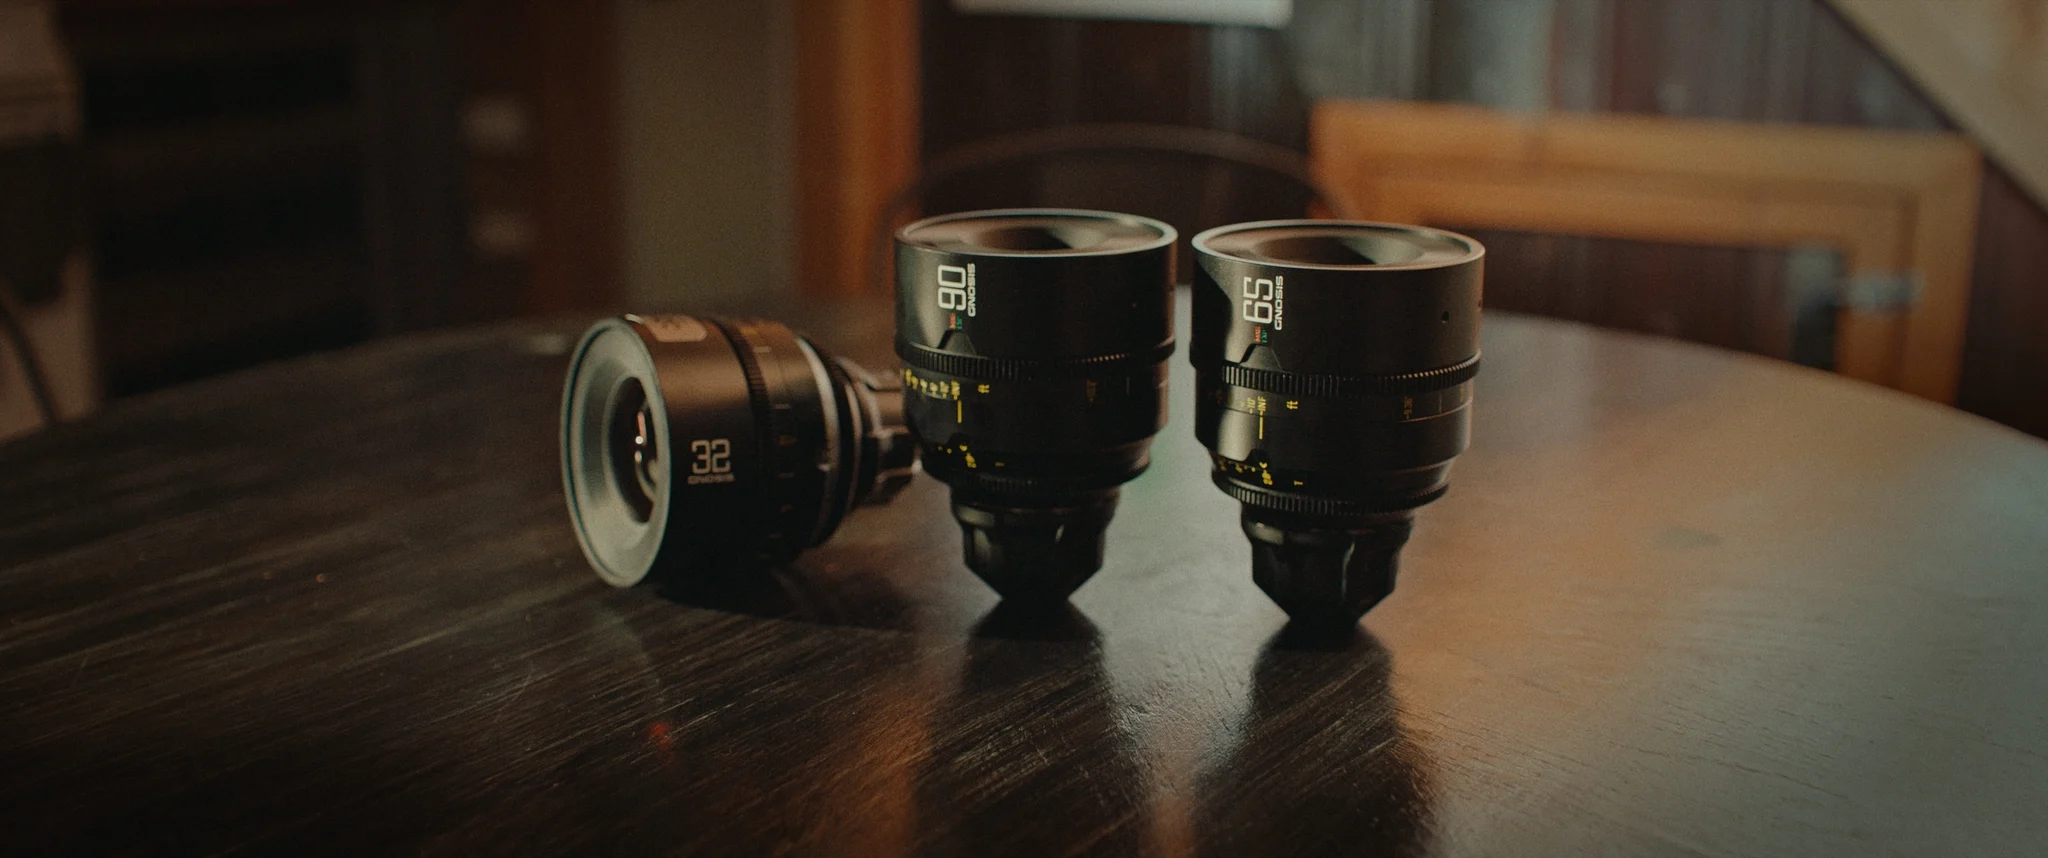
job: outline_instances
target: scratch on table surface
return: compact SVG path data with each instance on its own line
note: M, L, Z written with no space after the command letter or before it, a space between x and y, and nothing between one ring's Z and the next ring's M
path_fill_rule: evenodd
M88 651L83 654L80 664L71 681L67 687L74 687L90 662L92 652Z
M518 700L532 683L539 671L530 667L518 686L501 698L501 703L509 704Z

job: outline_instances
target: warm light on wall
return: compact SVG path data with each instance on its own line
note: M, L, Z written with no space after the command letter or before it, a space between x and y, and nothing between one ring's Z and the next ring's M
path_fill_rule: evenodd
M1017 14L1068 17L1179 21L1206 24L1256 26L1275 28L1286 27L1292 16L1292 0L954 0L954 8L962 13Z

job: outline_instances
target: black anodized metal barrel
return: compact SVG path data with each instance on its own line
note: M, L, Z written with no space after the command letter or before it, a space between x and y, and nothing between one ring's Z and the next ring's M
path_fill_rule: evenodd
M787 560L828 538L854 504L883 497L908 477L914 449L900 441L898 405L859 367L826 354L778 322L754 319L631 315L600 321L587 332L572 354L563 400L562 447L563 478L572 522L586 557L601 578L619 587L651 582L673 584L715 573Z
M1018 209L949 214L909 225L897 233L897 352L905 363L906 421L919 441L926 471L951 485L968 565L1007 598L1045 601L1065 598L1100 567L1103 532L1114 510L1118 486L1140 474L1149 462L1149 444L1165 419L1165 361L1172 353L1172 253L1177 234L1164 223L1129 215L1078 210Z
M1214 482L1243 505L1244 526L1254 545L1254 576L1291 615L1353 620L1392 589L1399 546L1407 539L1414 510L1446 491L1451 462L1469 443L1472 378L1477 374L1484 249L1470 238L1440 230L1370 222L1270 221L1221 227L1198 235L1190 360L1198 369L1195 433L1212 454Z

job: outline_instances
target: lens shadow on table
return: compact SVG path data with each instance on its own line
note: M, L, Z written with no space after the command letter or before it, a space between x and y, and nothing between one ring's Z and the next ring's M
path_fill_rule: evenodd
M827 625L901 631L913 630L917 619L911 602L891 579L869 570L824 568L806 565L785 564L764 568L731 570L718 575L698 576L660 586L657 591L662 598L675 603L746 616Z
M490 815L444 837L454 854L904 854L914 844L917 828L914 784L934 703L944 692L931 686L921 663L925 646L916 636L796 623L763 623L746 615L679 611L673 605L642 603L614 611L593 611L578 651L586 664L548 695L559 702L560 735L527 755L539 759L532 775L498 790Z
M642 847L749 854L1027 855L1138 851L1147 786L1114 715L1096 628L1079 610L1061 606L1042 611L1003 607L988 613L965 638L827 631L809 623L761 624L740 616L713 618L694 631L656 610L605 618L591 630L615 650L611 691L584 704L579 720L632 725L582 749L537 780L556 785L555 796L481 835L487 843L629 851ZM696 643L716 629L755 640L744 661L695 657Z
M1201 855L1418 855L1428 851L1432 818L1432 763L1404 731L1390 683L1391 654L1375 637L1358 627L1335 634L1288 627L1267 643L1254 669L1252 700L1233 748L1200 778L1201 809L1194 829Z
M1118 717L1103 662L1099 630L1084 614L1065 604L1039 610L1005 603L987 613L964 642L957 693L934 713L916 792L920 823L917 853L931 855L1133 854L1145 851L1148 779L1134 756L1131 739Z

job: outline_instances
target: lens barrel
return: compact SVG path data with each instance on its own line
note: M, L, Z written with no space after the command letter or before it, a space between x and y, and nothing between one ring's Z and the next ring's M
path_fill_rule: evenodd
M1150 440L1165 423L1166 361L1172 352L1173 227L1132 215L1077 210L1017 209L952 214L915 222L897 232L897 353L904 360L905 415L927 472L950 485L967 565L1004 598L1021 603L1062 601L1102 566L1105 529L1113 516L1120 486L1148 467Z
M910 478L915 448L902 426L898 392L849 361L836 359L775 321L673 315L627 316L600 321L586 333L572 354L564 395L561 452L568 509L583 551L600 578L616 586L674 582L733 569L782 562L827 539L853 505L885 499Z
M1468 237L1440 230L1380 223L1303 220L1236 224L1206 231L1193 238L1198 267L1193 290L1190 360L1198 372L1196 435L1212 454L1214 483L1242 504L1241 526L1252 543L1254 580L1295 622L1352 623L1391 592L1416 509L1446 492L1451 461L1468 446L1472 380L1478 370L1483 246Z

